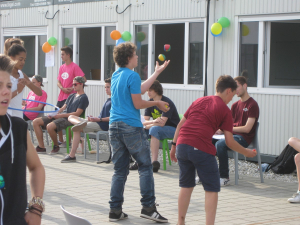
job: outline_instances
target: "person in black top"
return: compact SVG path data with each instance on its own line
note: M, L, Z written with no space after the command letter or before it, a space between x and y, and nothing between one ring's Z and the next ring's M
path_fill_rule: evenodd
M0 55L0 139L0 220L0 224L9 225L34 225L41 224L41 215L44 210L44 206L42 198L43 196L45 181L45 170L41 163L33 145L27 128L27 124L23 119L16 117L12 117L7 114L7 109L9 105L12 95L10 76L14 63L10 58L4 55ZM30 175L30 183L32 199L29 203L29 211L26 213L27 201L26 170L26 166L28 167Z
M160 141L167 138L173 138L178 123L179 123L180 119L175 105L170 99L163 95L163 90L162 86L158 80L155 80L151 87L150 87L148 91L148 95L150 99L149 101L158 101L160 100L169 103L170 110L166 112L163 112L155 106L151 107L145 109L144 117L145 121L143 124L145 130L151 137L150 145L152 156L153 172L158 172L160 165L158 161L158 153L159 149ZM129 168L132 169L138 168L136 162ZM153 120L150 120L151 116Z
M72 94L67 98L66 102L63 107L59 109L57 115L52 116L50 115L38 118L33 121L33 125L39 145L35 148L38 153L46 153L46 149L44 146L42 127L46 128L54 144L52 150L50 154L58 154L60 147L58 146L57 133L62 130L68 127L74 125L68 121L68 117L72 115L79 116L83 116L87 107L88 107L89 103L88 96L84 93L85 79L82 77L78 76L73 79L73 87L76 92Z
M109 120L111 104L111 89L110 91L111 83L111 79L109 78L105 80L105 89L106 93L109 97L103 106L99 116L98 118L96 117L88 116L88 119L85 119L72 115L68 117L68 121L75 125L72 127L73 135L73 140L71 152L61 161L62 163L71 162L76 162L76 159L75 154L79 144L80 140L80 132L82 131L85 133L101 131L108 131L109 127Z

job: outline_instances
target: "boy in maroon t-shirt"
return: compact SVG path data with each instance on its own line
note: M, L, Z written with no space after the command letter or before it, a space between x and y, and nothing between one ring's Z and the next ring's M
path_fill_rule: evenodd
M236 102L232 105L231 110L233 121L233 137L238 143L244 147L248 147L252 141L255 135L257 123L259 116L259 108L257 102L251 97L249 95L247 91L247 81L244 76L240 76L234 78L237 84L237 88L236 93L240 100ZM226 141L223 139L216 141L215 145L217 150L217 154L219 161L220 185L225 186L229 185L229 174L228 155L227 151L231 149L226 145ZM222 134L223 132L219 129L216 134Z
M245 148L238 144L233 138L233 122L230 110L227 105L232 99L236 92L237 84L231 76L225 75L219 77L216 83L216 92L215 96L209 96L200 98L193 102L184 115L177 127L172 144L171 155L172 161L178 162L180 169L179 185L181 188L178 199L178 225L184 225L185 218L193 189L195 185L195 169L196 169L205 190L205 200L206 224L214 224L220 187L219 175L217 163L215 158L216 152L215 146L212 143L212 137L218 129L223 129L227 145L232 149L248 157L254 157L256 152Z

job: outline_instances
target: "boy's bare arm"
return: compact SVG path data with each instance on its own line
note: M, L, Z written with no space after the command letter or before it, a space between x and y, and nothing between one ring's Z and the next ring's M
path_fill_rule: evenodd
M252 117L249 117L245 125L246 126L243 126L233 127L233 131L239 133L249 133L253 127L255 123L256 118Z

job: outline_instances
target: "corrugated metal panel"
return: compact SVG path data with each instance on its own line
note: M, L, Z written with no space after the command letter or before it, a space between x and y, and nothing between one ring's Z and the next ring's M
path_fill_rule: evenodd
M152 20L178 19L185 18L194 18L205 17L206 13L206 1L182 0L162 0L164 1L158 0L131 0L132 7L130 7L131 13L131 21Z
M46 26L48 23L47 19L45 19L45 14L40 12L41 11L41 7L34 7L30 8L14 9L9 10L5 10L5 14L3 9L1 12L3 14L2 17L2 27L19 27L40 26ZM44 8L49 9L48 7L42 7Z
M117 1L101 1L99 2L90 2L74 4L66 5L69 10L65 10L63 9L67 7L64 5L60 5L59 8L60 12L59 13L59 18L60 24L82 24L95 23L116 22L117 20L117 14L115 10L115 6L117 5Z
M225 0L223 1L227 4L234 5L235 7L235 14L238 15L264 14L283 13L290 13L297 12L297 14L300 10L300 1L298 0L233 0L235 1L229 0Z

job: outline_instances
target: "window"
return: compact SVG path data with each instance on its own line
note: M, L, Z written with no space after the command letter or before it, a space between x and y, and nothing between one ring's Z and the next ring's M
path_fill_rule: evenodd
M165 55L166 59L171 61L170 65L164 70L163 74L157 78L160 82L165 84L186 85L192 86L193 85L203 85L204 57L204 22L193 21L195 22L183 22L163 24L148 23L146 24L135 24L135 42L137 47L138 63L138 67L135 69L139 74L142 80L146 80L155 70L155 61L158 61L161 65L163 62L159 61L158 56L161 54ZM164 51L164 45L168 44L172 47L170 51Z
M248 81L248 86L251 87L256 87L257 85L258 59L258 22L246 22L240 24L240 58L239 75L247 77Z
M115 26L99 26L97 27L85 27L79 28L75 27L62 29L62 43L64 43L64 46L70 46L73 50L73 61L78 64L84 73L87 80L103 81L107 78L110 77L115 70L115 64L113 60L113 49L115 45L115 41L110 38L110 32L116 29Z
M148 32L149 26L147 25L137 25L135 31L135 43L137 47L137 49L136 53L138 56L138 67L135 68L135 71L140 75L141 79L142 80L146 80L148 77Z
M300 31L300 18L297 20L291 20L289 15L283 15L269 18L271 17L265 17L249 18L253 21L246 21L247 19L240 18L239 43L239 66L238 75L243 75L247 77L249 82L248 86L262 88L262 87L273 88L300 88L300 78L299 74L300 68L299 60L300 56L300 43L299 39Z

